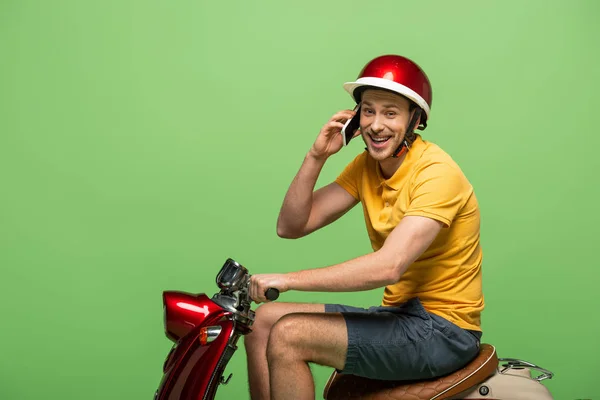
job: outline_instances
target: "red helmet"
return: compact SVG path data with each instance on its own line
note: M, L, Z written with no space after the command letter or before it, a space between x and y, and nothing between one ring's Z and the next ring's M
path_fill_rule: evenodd
M425 115L421 117L420 125L419 129L424 129L429 116L432 100L432 89L428 78L422 69L415 63L407 58L397 55L384 55L371 60L363 69L355 82L348 82L344 84L344 89L350 93L357 103L360 102L360 96L363 90L369 87L375 87L389 90L402 95L412 101L422 109Z

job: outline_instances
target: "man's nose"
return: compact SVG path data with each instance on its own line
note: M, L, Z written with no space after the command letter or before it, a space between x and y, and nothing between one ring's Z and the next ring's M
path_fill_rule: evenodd
M371 130L375 133L377 133L381 132L384 128L384 126L381 120L381 117L379 116L375 116L371 125Z

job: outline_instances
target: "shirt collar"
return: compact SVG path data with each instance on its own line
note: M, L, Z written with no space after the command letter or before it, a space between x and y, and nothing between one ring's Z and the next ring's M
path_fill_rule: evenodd
M404 185L406 175L413 167L416 161L420 159L426 147L426 145L421 136L417 134L416 138L410 147L403 161L392 177L386 180L383 176L380 169L379 163L376 163L376 171L379 183L379 187L383 185L397 191Z

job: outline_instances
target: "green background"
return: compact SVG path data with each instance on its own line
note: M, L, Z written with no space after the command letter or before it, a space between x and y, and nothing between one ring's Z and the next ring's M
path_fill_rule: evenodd
M598 152L600 62L600 3L593 1L302 1L48 1L0 0L0 291L1 295L0 390L1 399L150 399L160 381L162 362L171 345L163 334L161 291L173 289L214 294L214 276L226 258L231 256L255 273L304 269L340 262L371 251L359 207L333 225L295 242L276 237L275 224L284 193L323 123L337 110L353 106L343 87L372 57L388 53L402 54L415 60L427 71L434 88L432 115L424 137L442 146L461 166L476 190L481 205L486 309L483 315L484 341L496 345L500 356L521 358L548 368L557 374L547 385L558 399L600 398L595 376L599 365L598 216L600 159ZM289 292L281 296L284 301L337 302L366 306L378 303L382 290L343 294ZM220 389L218 399L247 398L244 350L237 352L228 369L235 374L229 385ZM328 161L318 185L329 183L362 148L359 140ZM331 369L315 366L319 397Z

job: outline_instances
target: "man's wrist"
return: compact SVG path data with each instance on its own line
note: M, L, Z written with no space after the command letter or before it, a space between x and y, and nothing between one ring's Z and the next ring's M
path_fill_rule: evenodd
M324 164L327 159L328 159L328 155L326 154L318 154L311 148L307 154L305 158Z

